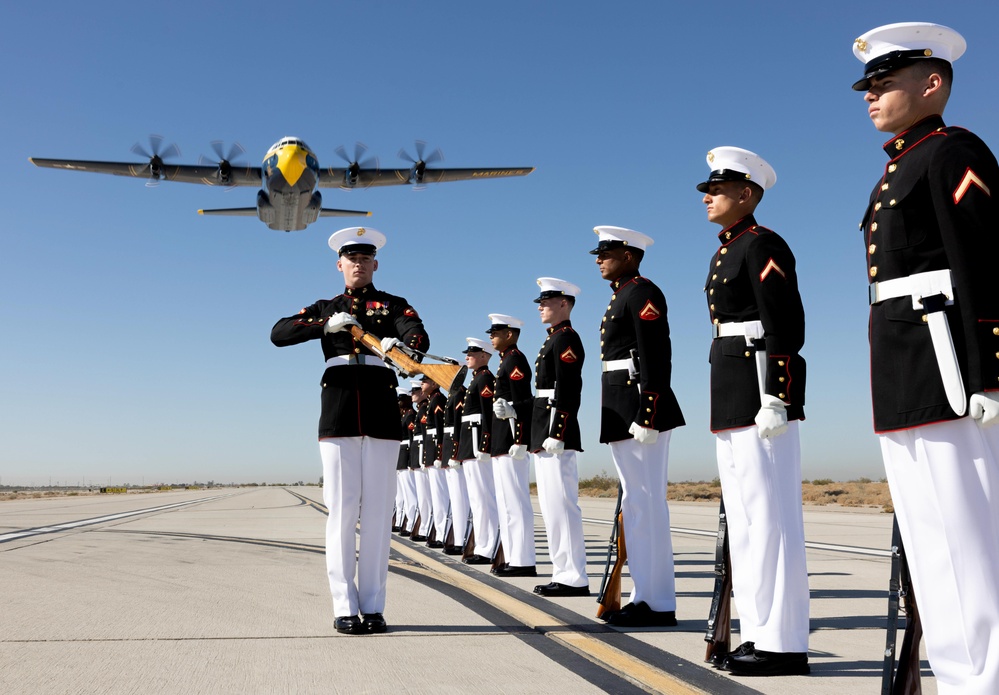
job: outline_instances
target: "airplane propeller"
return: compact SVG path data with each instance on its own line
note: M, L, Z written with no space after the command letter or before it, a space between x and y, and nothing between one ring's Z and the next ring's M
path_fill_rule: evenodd
M347 155L345 147L341 145L335 148L335 153L348 164L344 176L344 180L340 188L346 190L351 190L358 184L360 169L379 169L379 163L378 158L373 156L361 161L368 148L364 143L358 141L355 144L353 158Z
M415 184L415 188L420 191L423 187L423 182L427 165L444 159L443 151L439 148L436 149L428 155L424 156L424 152L427 142L418 139L415 143L416 158L410 156L404 148L399 151L398 156L403 159L411 163L410 181Z
M206 166L211 165L217 167L216 177L218 185L225 186L227 191L231 190L235 187L232 177L234 166L234 160L242 156L247 151L239 142L233 142L226 153L223 141L214 139L210 144L217 158L215 160L203 155L199 157L199 166Z
M150 178L145 185L149 187L155 187L164 176L164 166L165 160L182 155L179 148L176 144L171 144L163 149L163 136L153 134L149 136L150 150L148 151L138 142L132 146L131 151L140 156L147 158L149 162L147 166Z

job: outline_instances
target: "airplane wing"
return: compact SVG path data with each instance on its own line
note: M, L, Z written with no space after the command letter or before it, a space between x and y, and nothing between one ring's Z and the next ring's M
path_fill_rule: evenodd
M152 179L211 185L242 186L260 186L262 176L261 167L242 166L234 165L229 168L227 181L218 166L195 165L175 165L167 163L159 163L159 173L155 176L150 162L138 163L29 158L32 163L39 167L92 172L147 179Z
M527 175L534 171L534 167L506 168L455 168L425 169L422 173L422 177L414 177L414 168L388 169L359 169L353 174L357 180L351 185L348 179L351 170L344 168L331 168L320 169L319 187L326 188L338 187L346 189L379 186L438 183L467 180L486 179Z

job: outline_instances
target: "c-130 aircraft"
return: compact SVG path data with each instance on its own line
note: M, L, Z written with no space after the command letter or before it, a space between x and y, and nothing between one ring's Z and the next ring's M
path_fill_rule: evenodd
M220 140L212 143L218 161L202 157L197 165L177 165L165 161L181 154L175 144L162 149L162 136L152 135L149 151L137 143L131 150L149 160L143 163L30 158L31 163L41 167L101 173L148 179L146 186L153 186L164 180L228 187L259 186L255 207L246 207L198 210L201 215L256 216L271 229L286 232L303 230L320 217L371 216L368 211L322 208L322 194L316 188L338 188L346 190L376 186L404 185L410 184L421 188L424 184L529 175L534 167L494 168L429 168L428 164L444 159L439 149L424 157L425 142L417 141L415 158L400 150L399 155L410 162L410 167L394 169L380 169L375 158L360 162L368 148L357 142L353 158L348 157L342 145L334 150L347 164L343 167L321 168L313 150L297 137L283 137L268 149L261 166L238 165L232 161L246 150L235 142L226 153Z

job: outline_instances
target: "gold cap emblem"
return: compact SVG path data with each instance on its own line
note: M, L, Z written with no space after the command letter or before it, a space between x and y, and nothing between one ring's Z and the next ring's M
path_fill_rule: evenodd
M857 38L855 41L855 45L858 51L862 53L866 53L868 49L868 45L866 41L861 38Z
M363 228L358 228L357 232L356 233L357 236L362 236L365 234L366 230Z
M707 155L707 160L709 163L713 163L715 156L712 150Z

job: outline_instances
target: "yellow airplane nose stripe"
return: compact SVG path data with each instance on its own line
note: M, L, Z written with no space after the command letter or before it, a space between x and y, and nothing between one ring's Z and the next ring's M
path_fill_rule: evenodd
M295 185L306 168L306 150L294 145L285 145L278 153L278 158L277 167L282 173L285 179L289 185Z

